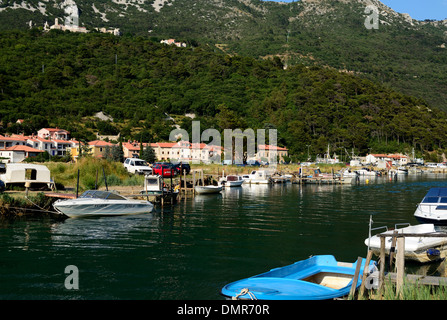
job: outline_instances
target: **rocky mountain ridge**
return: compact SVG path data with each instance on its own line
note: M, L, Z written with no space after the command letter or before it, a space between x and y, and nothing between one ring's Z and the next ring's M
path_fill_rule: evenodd
M447 20L437 21L419 21L404 13L398 13L377 0L303 0L288 3L254 0L99 0L0 0L0 29L26 28L30 26L41 27L47 22L51 25L57 17L60 23L77 23L88 30L99 28L120 28L122 35L134 34L160 40L173 38L193 46L205 45L232 55L239 55L263 58L280 57L286 67L297 63L324 66L360 75L411 95L423 98L434 106L447 110L447 93L445 89L447 81ZM376 24L372 24L376 12Z

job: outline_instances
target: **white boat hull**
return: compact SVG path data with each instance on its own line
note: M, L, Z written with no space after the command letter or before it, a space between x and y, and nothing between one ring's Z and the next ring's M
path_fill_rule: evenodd
M220 186L196 186L195 188L195 192L198 194L213 194L218 193L222 191L222 187Z
M421 237L405 237L405 259L424 263L444 259L447 255L447 238L443 237L424 237L423 233L434 233L438 232L433 224L421 224L419 225L411 226L394 230L387 231L381 234L390 234L385 239L385 253L389 255L392 243L392 236L395 231L399 233L404 233L421 234ZM380 256L381 244L380 238L377 234L369 238L365 239L365 245L369 246L373 253ZM429 253L437 252L438 254L434 255Z
M260 180L253 179L248 181L250 182L248 183L255 184L270 184L271 182L271 180L264 180L266 179Z
M238 181L227 181L225 182L225 186L233 187L237 187L241 186L244 182L244 180L240 180Z
M234 175L230 175L226 177L222 177L219 181L220 185L221 185L224 187L239 187L243 184L245 180L240 176Z
M81 199L68 200L58 200L53 205L56 210L72 218L76 217L95 216L101 215L106 216L114 216L147 213L152 212L154 208L153 204L147 201L139 200L122 200L92 201L92 199Z
M443 187L438 188L433 188L429 190L429 191L423 199L421 203L419 203L414 214L415 218L421 223L432 223L436 225L447 225L447 188Z

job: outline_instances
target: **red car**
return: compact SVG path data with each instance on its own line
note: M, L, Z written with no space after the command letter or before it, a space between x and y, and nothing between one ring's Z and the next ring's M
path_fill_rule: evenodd
M162 170L163 172L163 177L174 177L176 174L176 170L169 164L164 164L156 163L158 164L154 164L152 168L153 170L153 174L162 175Z

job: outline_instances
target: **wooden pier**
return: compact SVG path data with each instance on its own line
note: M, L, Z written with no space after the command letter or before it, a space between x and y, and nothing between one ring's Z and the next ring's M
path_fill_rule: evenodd
M370 277L378 279L378 288L380 293L383 290L385 281L386 280L396 284L396 292L400 293L404 283L408 283L420 285L439 286L447 285L447 277L428 276L409 274L405 274L405 237L447 237L447 233L443 234L438 233L436 234L430 233L424 234L416 233L397 233L397 232L392 235L392 246L390 250L389 265L388 269L393 271L393 264L395 264L395 272L386 272L386 260L385 239L391 235L387 234L379 234L381 245L379 260L380 263L378 272L373 273ZM367 272L369 271L365 269L362 276L362 283L359 291L361 296L363 295L367 278ZM371 259L373 252L368 250L366 265L368 265ZM396 251L396 255L392 254Z

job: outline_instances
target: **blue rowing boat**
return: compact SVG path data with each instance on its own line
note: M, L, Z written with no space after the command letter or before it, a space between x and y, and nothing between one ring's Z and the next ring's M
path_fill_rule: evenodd
M327 300L347 296L350 292L356 269L357 263L351 263L339 262L331 255L318 255L305 260L299 261L287 266L273 269L267 272L227 284L221 289L221 294L226 297L232 299L282 300ZM366 259L362 259L360 273L356 286L357 289L361 283L361 275L365 267ZM369 265L368 271L372 271L376 263L371 261Z

